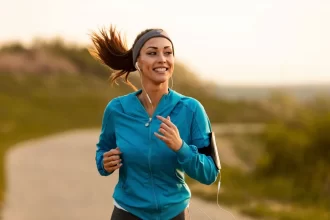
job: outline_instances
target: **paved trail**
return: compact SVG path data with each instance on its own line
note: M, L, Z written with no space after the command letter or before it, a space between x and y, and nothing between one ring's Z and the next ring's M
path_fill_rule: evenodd
M22 143L11 149L8 153L6 159L6 167L7 193L4 208L2 215L2 220L97 220L105 220L109 219L113 208L112 198L113 188L117 181L117 171L114 175L107 177L103 177L98 174L95 165L95 146L98 136L98 130L82 130L68 132ZM193 196L190 211L192 220L203 220L209 218L196 209L199 207L213 219L226 220L231 220L233 219L227 212L223 211L215 204L209 204ZM243 217L234 212L237 220L248 220L248 218Z

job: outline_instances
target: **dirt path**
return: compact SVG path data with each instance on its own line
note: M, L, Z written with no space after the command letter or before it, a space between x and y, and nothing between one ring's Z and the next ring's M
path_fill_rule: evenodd
M95 153L95 146L98 136L98 130L79 130L51 136L36 140L28 141L18 145L8 152L6 159L7 187L8 185L2 220L87 220L96 219L94 220L110 219L113 205L112 200L113 188L117 181L117 173L109 177L102 177L97 172L94 159ZM199 207L213 219L229 220L233 219L227 212L223 211L215 204L209 204L193 196L190 211L192 220L203 220L208 218L196 208ZM236 219L244 220L248 220L234 212Z

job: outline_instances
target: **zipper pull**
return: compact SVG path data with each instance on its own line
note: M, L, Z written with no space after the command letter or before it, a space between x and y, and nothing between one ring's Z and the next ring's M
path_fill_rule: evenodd
M153 118L149 118L149 120L145 125L147 128L149 126L152 119Z

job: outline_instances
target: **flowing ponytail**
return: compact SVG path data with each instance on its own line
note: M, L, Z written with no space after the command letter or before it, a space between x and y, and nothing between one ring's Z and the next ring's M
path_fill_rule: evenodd
M91 38L94 45L94 49L89 50L90 54L99 61L112 69L118 71L111 74L111 84L116 83L117 85L117 79L121 77L125 79L124 82L137 91L137 89L128 79L130 73L136 70L133 64L133 58L132 49L127 49L126 39L122 39L120 35L116 30L115 26L111 26L108 32L104 28L100 30L99 34L92 32Z
M94 50L89 50L90 54L102 63L114 70L119 71L112 73L111 78L111 84L116 83L117 84L116 80L120 77L125 78L124 82L137 91L137 89L128 79L130 72L136 71L133 61L135 62L139 54L140 49L147 40L153 37L165 37L172 42L166 33L162 33L162 29L147 29L141 32L136 38L133 45L132 49L127 49L126 39L123 40L120 35L116 30L114 26L110 26L109 32L105 28L101 29L99 34L92 32L91 38L94 45Z

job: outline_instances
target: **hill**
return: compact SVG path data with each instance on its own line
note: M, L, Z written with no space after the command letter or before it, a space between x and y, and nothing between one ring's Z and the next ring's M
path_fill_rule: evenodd
M273 94L278 92L285 93L294 97L300 100L304 100L312 98L319 95L325 95L330 96L330 84L322 84L318 85L312 84L307 84L305 85L279 86L266 87L266 86L261 87L245 86L218 86L217 91L217 95L221 98L231 99L238 100L236 99L254 100L267 99Z

